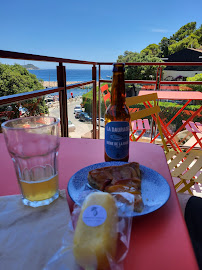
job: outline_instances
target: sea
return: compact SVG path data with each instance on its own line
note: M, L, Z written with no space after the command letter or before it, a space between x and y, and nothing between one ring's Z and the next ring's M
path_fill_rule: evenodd
M92 80L92 70L90 69L66 69L66 80L69 82L83 82ZM41 69L37 70L29 70L29 72L35 75L38 79L42 79L44 81L57 81L57 70L55 69ZM81 96L85 93L86 93L91 89L87 87L83 89L79 88L75 88L70 90L67 90L67 98L71 98L71 92L73 95L73 97ZM101 70L101 78L109 80L111 78L112 74L112 69L107 69L109 70ZM98 72L97 74L97 79L98 77Z

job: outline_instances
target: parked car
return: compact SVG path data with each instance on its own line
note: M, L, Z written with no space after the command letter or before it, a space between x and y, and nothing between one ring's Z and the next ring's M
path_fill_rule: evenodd
M29 111L25 108L21 106L19 108L20 116L26 115L28 112Z
M68 122L68 128L69 132L71 132L75 131L75 126L69 119Z
M79 111L82 111L82 109L81 105L76 105L74 108L74 114Z
M80 113L84 112L81 110L79 112L78 110L75 114L75 118L77 118L78 120Z
M101 127L105 127L105 119L104 118L100 118L100 125ZM99 118L96 119L97 125L99 125Z
M82 112L81 114L80 112L79 119L81 121L91 122L92 120L92 119L86 112Z

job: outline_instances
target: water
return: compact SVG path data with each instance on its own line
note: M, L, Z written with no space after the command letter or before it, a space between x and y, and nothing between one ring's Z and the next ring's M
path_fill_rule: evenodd
M92 70L70 69L66 69L66 77L67 81L83 81L88 81L92 80ZM30 73L35 74L38 79L42 79L44 81L57 81L57 70L55 69L42 69L38 70L29 70ZM110 78L112 75L112 69L108 69L110 70L102 70L101 73L101 78L104 79L110 79ZM98 72L97 74L97 79L98 77Z
M66 69L66 80L70 82L80 82L91 81L92 79L92 70L71 69ZM42 79L44 81L57 81L57 70L55 69L42 69L38 70L29 70L29 72L35 75L38 79ZM91 90L93 88L87 88L87 86L86 85L84 89L79 88L75 88L70 90L67 90L67 99L71 98L71 92L73 95L73 97L81 96ZM101 73L101 78L109 80L112 75L112 69L108 69L110 70L102 70ZM98 72L97 74L97 79L98 77ZM52 94L55 95L57 94Z

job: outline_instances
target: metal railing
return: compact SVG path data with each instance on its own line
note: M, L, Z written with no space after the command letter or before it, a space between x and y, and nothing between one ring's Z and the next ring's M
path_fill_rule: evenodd
M96 94L97 82L98 80L99 90L98 104L99 110L99 119L100 117L100 107L101 101L100 88L100 84L104 82L109 83L113 82L110 80L105 80L101 79L101 66L106 65L113 65L113 62L96 62L52 57L22 53L0 50L0 58L26 60L49 62L54 62L59 64L57 67L57 78L58 86L50 89L46 89L30 92L7 96L0 97L0 106L8 104L12 102L21 101L32 98L57 92L59 92L60 113L61 125L61 136L68 137L68 121L67 98L67 94L66 90L71 89L89 84L93 84L93 106L92 110L93 112L92 116L93 126L93 130L92 134L94 139L96 138L96 116L97 99ZM157 66L156 76L156 80L125 80L126 84L138 83L145 84L155 84L155 90L160 89L160 85L172 85L176 84L197 85L202 85L202 81L195 81L191 82L185 81L162 81L162 66L202 66L202 62L171 62L149 63L125 63L125 65L130 66ZM75 64L92 65L92 80L87 82L83 82L75 84L70 85L66 86L66 68L63 64ZM97 65L99 74L98 79L96 78L97 70ZM98 129L100 132L100 125Z
M0 97L0 106L8 104L12 102L22 101L28 99L57 92L59 92L60 115L61 131L61 136L65 137L69 137L68 130L68 121L67 98L67 94L66 89L72 89L76 87L80 87L89 84L93 84L93 133L92 131L93 138L96 138L96 66L96 62L60 58L51 57L38 55L29 54L14 52L0 50L0 58L12 59L25 60L39 61L48 62L55 62L60 64L57 67L57 77L58 87L53 87L55 88L33 91L34 92L21 93L13 95ZM75 84L70 85L66 86L66 67L62 65L65 63L76 64L92 65L92 79L91 81Z
M157 67L156 74L156 80L125 80L125 84L136 84L134 83L143 84L154 84L154 90L160 90L162 84L163 85L174 85L178 84L183 85L202 85L202 81L163 81L162 78L162 66L201 66L201 72L202 70L202 62L159 62L153 63L139 62L136 62L132 63L125 63L125 66L155 66ZM98 65L99 77L98 82L99 80L99 98L98 102L99 108L99 119L100 117L100 108L101 98L100 87L101 83L112 83L112 80L105 80L101 79L101 66L106 65L113 65L113 63L111 62L98 62L97 65ZM99 132L100 130L100 125L99 127Z

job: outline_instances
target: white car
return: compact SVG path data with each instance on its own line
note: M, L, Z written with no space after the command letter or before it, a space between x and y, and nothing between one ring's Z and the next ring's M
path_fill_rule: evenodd
M74 108L74 114L77 112L81 112L82 110L82 109L81 105L76 105Z
M100 118L100 125L101 127L105 127L105 119L104 118ZM99 118L97 118L96 123L97 121L97 125L99 125Z
M75 126L69 119L68 121L68 131L71 132L75 131Z

